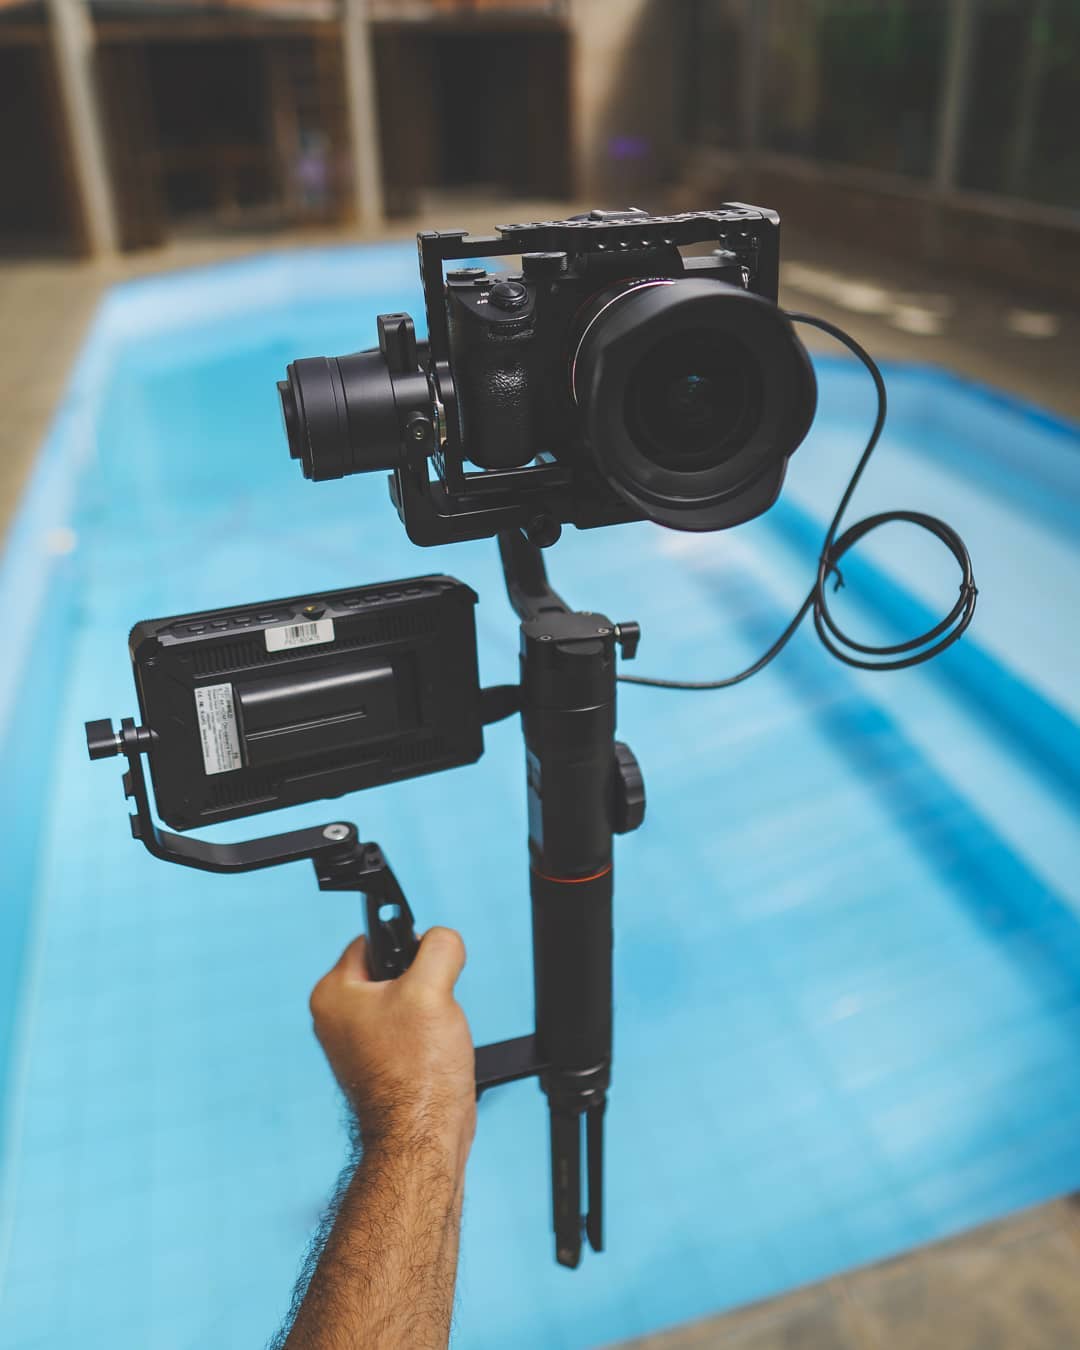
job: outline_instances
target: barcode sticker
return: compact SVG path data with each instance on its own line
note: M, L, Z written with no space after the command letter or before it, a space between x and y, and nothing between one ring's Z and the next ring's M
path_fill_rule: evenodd
M231 682L195 688L195 699L205 772L209 776L242 768L242 764Z
M273 652L334 641L334 624L332 619L323 619L265 629L266 649Z

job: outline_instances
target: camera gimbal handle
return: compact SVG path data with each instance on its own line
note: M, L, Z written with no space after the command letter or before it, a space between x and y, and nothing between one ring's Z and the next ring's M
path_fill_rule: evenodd
M572 611L550 587L540 549L517 530L499 534L500 554L511 604L521 619L521 712L526 752L536 1025L535 1045L543 1064L538 1073L550 1110L553 1222L558 1263L574 1268L580 1260L583 1234L597 1252L603 1245L603 1120L610 1077L612 1038L612 836L638 828L644 818L645 798L641 772L629 748L615 740L616 645L626 658L634 655L641 634L636 623L614 624L601 614ZM582 1219L582 1116L586 1143L587 1211Z

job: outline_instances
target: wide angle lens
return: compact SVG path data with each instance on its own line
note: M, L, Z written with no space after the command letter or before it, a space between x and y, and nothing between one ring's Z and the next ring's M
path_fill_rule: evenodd
M332 358L319 357L296 360L287 366L286 379L277 383L290 455L300 461L306 478L322 481L361 472L396 468L400 455L400 435L392 381L382 351L373 350Z
M761 377L754 356L740 339L719 335L707 328L695 328L661 339L639 362L628 383L625 416L629 431L642 451L663 468L694 473L729 458L745 445L761 419L763 394Z
M708 278L676 278L624 283L598 297L583 316L570 371L574 397L583 411L588 444L599 469L616 490L653 520L679 529L710 530L738 524L768 509L780 491L788 458L808 431L816 406L816 383L807 354L782 311L762 297Z

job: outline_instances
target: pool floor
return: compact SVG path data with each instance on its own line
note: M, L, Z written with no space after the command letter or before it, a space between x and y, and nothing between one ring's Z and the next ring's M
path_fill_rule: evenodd
M619 728L642 762L650 800L645 828L616 842L616 1054L607 1128L608 1250L570 1274L552 1261L545 1102L533 1082L486 1094L469 1168L454 1347L583 1350L745 1303L957 1231L1080 1185L1080 694L1073 688L1080 593L1080 437L1068 429L929 371L893 371L896 414L851 519L890 504L927 509L954 521L970 541L982 594L970 640L920 671L864 676L834 663L807 632L761 676L728 692L689 695L625 688ZM82 722L135 713L125 634L138 619L439 570L477 589L481 674L487 684L515 679L517 640L492 541L421 551L408 544L378 477L308 485L287 459L273 385L290 357L365 345L377 312L417 302L412 248L324 251L128 286L113 298L94 340L108 350L89 406L94 438L83 463L65 459L63 414L45 454L49 473L70 469L70 552L51 561L56 636L27 629L6 733L31 781L31 745L48 747L40 799L22 804L35 859L4 901L19 959L8 1057L0 1225L0 1345L6 1350L174 1350L263 1344L273 1333L345 1151L341 1105L308 1023L307 993L362 924L355 897L319 894L307 864L226 879L162 865L129 839L118 765L87 762ZM687 538L645 525L568 535L548 556L554 584L571 603L642 623L639 672L715 676L744 665L769 643L806 589L823 524L870 417L870 398L850 366L822 362L822 410L780 505L762 520L728 535ZM214 831L222 840L345 816L384 846L422 925L448 923L463 932L470 957L459 991L478 1043L530 1029L531 973L521 734L511 721L487 730L485 757L473 767ZM927 607L955 594L947 565L907 540L873 546L848 572L847 615L866 635L913 629ZM6 584L27 585L34 535L27 516L7 558Z

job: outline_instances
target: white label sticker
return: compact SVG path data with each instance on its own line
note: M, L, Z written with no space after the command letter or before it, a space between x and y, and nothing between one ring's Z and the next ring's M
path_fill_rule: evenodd
M266 650L273 652L334 641L334 623L330 618L265 629Z
M196 688L195 697L205 771L207 776L239 769L242 765L231 682Z

